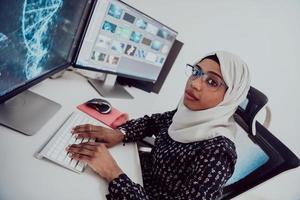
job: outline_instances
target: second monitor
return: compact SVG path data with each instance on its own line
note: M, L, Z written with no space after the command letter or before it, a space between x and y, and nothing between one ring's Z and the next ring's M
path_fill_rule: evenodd
M75 67L90 70L108 73L114 75L111 82L107 83L94 80L90 80L93 86L99 91L101 95L109 97L115 97L132 98L120 85L115 83L116 75L123 77L151 83L155 83L161 73L171 49L176 39L177 32L145 14L128 5L123 2L115 0L104 0L98 1L92 13L89 21L87 27L76 62Z

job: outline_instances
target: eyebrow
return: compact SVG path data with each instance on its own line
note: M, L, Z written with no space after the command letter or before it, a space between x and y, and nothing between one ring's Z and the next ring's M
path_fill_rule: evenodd
M212 73L219 77L222 81L223 80L222 76L217 73L213 71L207 71L210 73ZM201 66L197 64L196 67L201 68L199 69L203 70ZM207 73L208 72L206 72L206 73Z

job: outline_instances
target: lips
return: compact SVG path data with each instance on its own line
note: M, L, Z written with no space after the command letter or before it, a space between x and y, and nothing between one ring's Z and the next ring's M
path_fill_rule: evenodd
M185 93L185 98L192 101L196 101L199 100L193 93L192 91L188 90L186 90Z

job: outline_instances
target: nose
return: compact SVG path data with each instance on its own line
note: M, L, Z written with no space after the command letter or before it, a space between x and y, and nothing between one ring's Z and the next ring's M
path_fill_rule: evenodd
M191 87L199 91L202 89L204 82L203 84L203 80L202 75L201 77L197 77L197 78L191 80Z

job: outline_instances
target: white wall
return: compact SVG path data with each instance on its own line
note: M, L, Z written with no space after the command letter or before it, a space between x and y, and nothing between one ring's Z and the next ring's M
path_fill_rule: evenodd
M247 0L243 1L239 0L218 1L212 0L125 0L125 2L139 9L170 26L179 32L178 39L185 43L183 48L160 93L152 104L152 112L160 112L174 108L183 92L186 79L184 72L185 63L193 63L196 59L213 50L226 50L240 55L249 65L252 77L252 85L265 93L269 98L270 106L273 112L273 119L269 130L300 157L300 132L298 128L300 121L298 114L300 110L300 65L300 0ZM284 173L239 196L237 199L300 200L300 168Z

